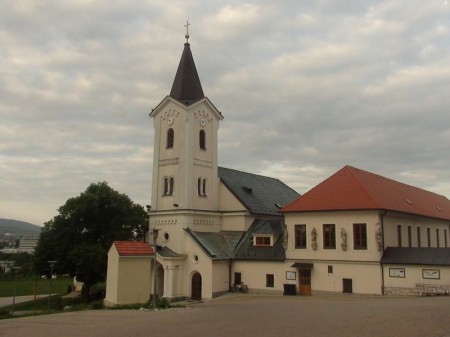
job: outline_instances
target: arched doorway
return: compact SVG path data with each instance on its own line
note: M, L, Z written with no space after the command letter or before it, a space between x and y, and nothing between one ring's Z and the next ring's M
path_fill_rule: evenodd
M196 272L192 275L191 294L191 299L194 300L201 300L202 296L202 278L200 273Z

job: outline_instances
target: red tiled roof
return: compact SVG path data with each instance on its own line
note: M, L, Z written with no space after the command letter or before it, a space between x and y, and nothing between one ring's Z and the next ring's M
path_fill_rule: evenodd
M389 210L419 215L446 220L450 220L450 200L443 196L409 185L402 183L365 171L350 166L346 166L300 197L295 201L283 208L282 212L326 211L337 210Z
M138 256L153 255L153 250L149 243L144 242L128 241L114 241L113 243L115 246L120 256Z

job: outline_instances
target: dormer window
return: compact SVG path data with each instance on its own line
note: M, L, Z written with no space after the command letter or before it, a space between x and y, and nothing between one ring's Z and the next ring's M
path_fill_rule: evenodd
M273 235L254 235L253 238L253 246L257 246L268 247L273 246Z
M174 142L174 130L171 128L169 128L167 132L167 137L166 148L173 148Z

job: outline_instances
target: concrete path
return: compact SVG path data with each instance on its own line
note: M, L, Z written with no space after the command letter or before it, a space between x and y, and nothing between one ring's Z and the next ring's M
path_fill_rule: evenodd
M0 307L9 306L7 305L12 305L13 301L13 297L0 297ZM34 295L29 295L31 296L16 296L15 303L20 303L34 300ZM37 295L38 300L39 299L48 297L48 294L44 294L46 295ZM1 333L0 335L1 337Z
M245 336L269 337L300 336L316 337L331 336L336 337L343 336L388 337L393 336L424 337L450 337L450 297L426 297L422 298L404 297L368 297L358 296L320 297L260 296L247 294L243 295L223 297L202 303L192 304L190 308L164 311L115 310L87 311L0 320L0 336L17 337L29 336L38 337L81 337L97 336L120 337L124 336L143 337L175 336L192 337L212 336L216 337Z

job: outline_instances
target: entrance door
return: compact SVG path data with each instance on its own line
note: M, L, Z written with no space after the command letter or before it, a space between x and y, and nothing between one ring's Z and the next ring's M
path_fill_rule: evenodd
M307 269L302 269L298 271L300 275L299 280L299 291L300 295L311 295L311 270Z
M202 296L202 278L200 273L197 272L193 274L192 278L191 297L192 300L201 300Z
M157 269L157 293L158 297L156 298L162 298L164 294L164 277L165 277L164 273L164 269L162 265L159 265ZM170 284L169 286L171 286Z

